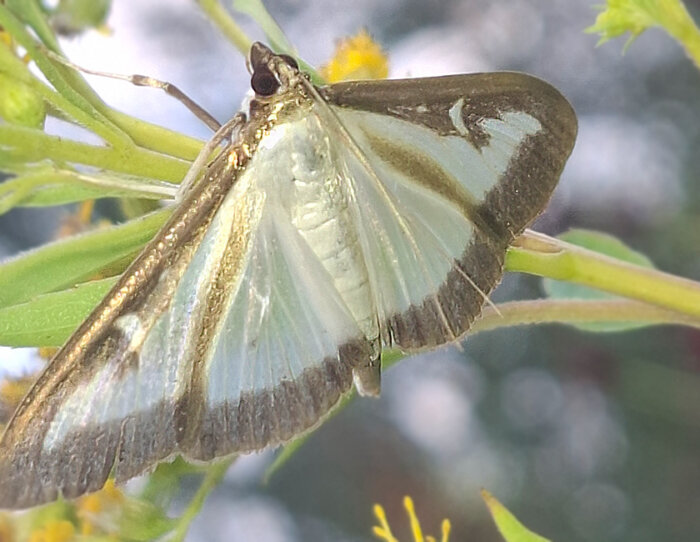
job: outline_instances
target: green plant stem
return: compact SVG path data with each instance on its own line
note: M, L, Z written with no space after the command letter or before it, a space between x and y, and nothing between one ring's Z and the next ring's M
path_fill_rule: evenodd
M65 288L69 288L111 265L131 255L135 256L145 243L149 241L163 225L172 211L172 208L166 208L123 224L95 230L72 237L45 244L26 252L19 257L5 261L0 266L0 307L26 302L39 295ZM74 302L81 296L76 296L69 302ZM82 320L88 313L79 315Z
M46 17L46 13L41 9L38 0L6 0L4 4L25 23L30 26L39 38L51 49L55 51L59 51L59 45Z
M700 319L645 303L628 299L612 300L563 300L537 299L539 300L518 301L499 304L495 307L485 307L480 318L476 320L469 331L469 335L504 327L523 325L551 323L571 324L592 323L633 322L648 323L649 325L670 324L686 325L700 328Z
M49 59L45 52L35 39L27 30L24 25L9 8L0 3L0 26L7 30L27 52L63 99L71 104L82 112L80 120L87 129L94 131L107 141L116 146L130 144L128 136L113 125L97 111L86 95L92 95L94 100L101 101L83 79L80 89L76 88L75 82L79 75L64 70ZM75 117L74 108L66 112ZM81 87L87 87L87 91Z
M698 69L700 69L700 31L692 18L683 2L679 0L665 0L658 10L658 17L661 24L671 36L681 43L689 57L692 59Z
M171 542L180 542L185 540L186 535L191 523L199 513L208 495L219 483L232 463L236 460L235 456L212 464L207 470L203 480L194 496L183 513L177 521L176 526L167 540Z
M0 215L17 206L49 206L106 197L134 198L155 200L174 199L177 192L177 185L132 178L121 179L115 172L84 174L69 170L48 166L41 168L36 168L30 172L21 174L0 183Z
M580 284L682 313L696 319L700 318L700 283L681 278L659 271L635 266L571 244L528 230L510 248L506 260L506 270L527 273Z
M136 145L149 150L185 160L194 161L204 145L202 141L173 130L144 121L119 111L106 107L104 114L124 131L129 134Z
M133 146L127 149L118 149L85 144L50 135L35 129L6 124L0 126L0 145L10 149L10 154L16 159L20 157L29 162L50 159L55 161L77 163L129 174L163 180L172 183L180 183L191 163L148 150Z
M253 42L245 33L235 20L231 17L218 0L197 0L197 3L226 38L246 57Z
M60 110L68 114L70 119L79 123L84 127L92 131L117 148L130 146L135 144L147 149L190 160L195 158L202 146L202 142L179 133L140 120L115 110L103 102L81 75L76 70L60 64L50 58L9 9L0 4L0 22L26 50L58 92L51 90L37 80L32 81L33 88ZM57 46L48 29L44 29L41 33L43 44L58 53Z

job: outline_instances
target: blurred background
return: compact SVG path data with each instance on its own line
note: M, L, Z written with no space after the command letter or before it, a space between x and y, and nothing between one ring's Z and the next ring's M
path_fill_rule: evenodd
M436 534L443 516L453 522L452 541L501 541L478 494L484 486L534 531L558 542L656 541L697 542L700 530L700 331L677 327L658 327L623 333L592 334L561 326L538 326L489 332L467 339L462 350L453 347L404 360L386 373L380 400L357 400L318 430L265 486L260 482L275 453L254 455L237 460L192 527L191 541L358 541L371 539L372 503L383 503L398 539L409 540L401 496L411 494L426 532ZM303 58L318 67L330 58L337 40L366 27L389 54L391 77L502 70L528 71L554 84L570 99L579 116L579 138L551 206L534 228L552 235L581 226L611 233L648 256L663 270L700 281L700 74L673 40L660 30L647 31L623 53L624 38L596 48L597 37L583 32L595 19L594 1L544 2L533 0L266 0L266 4ZM108 23L111 36L92 31L62 43L70 59L83 66L120 73L141 73L174 82L222 121L234 115L250 83L243 60L189 0L115 0ZM143 118L205 139L210 133L179 104L158 91L98 78L89 79L107 102ZM0 219L0 258L50 240L71 207L46 210L15 210ZM508 275L496 293L495 300L542 296L540 282L533 277ZM3 369L21 373L35 359L32 351L3 352ZM263 39L242 16L240 21L253 38ZM687 1L697 21L700 5ZM100 205L102 213L113 213L108 204Z

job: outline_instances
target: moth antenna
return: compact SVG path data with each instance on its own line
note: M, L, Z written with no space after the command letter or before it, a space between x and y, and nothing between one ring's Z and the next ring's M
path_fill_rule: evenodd
M221 124L209 113L183 92L178 87L171 83L153 78L148 76L136 74L128 75L94 70L82 67L76 64L48 49L44 48L44 52L53 60L65 66L86 74L113 79L125 81L137 86L150 87L160 89L181 103L214 132L221 128Z

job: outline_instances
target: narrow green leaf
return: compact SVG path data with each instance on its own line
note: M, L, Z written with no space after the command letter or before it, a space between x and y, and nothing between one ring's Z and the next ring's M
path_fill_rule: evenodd
M234 9L250 16L258 25L263 31L270 45L276 52L294 55L294 49L284 33L278 24L266 9L261 0L234 0L233 5Z
M43 206L58 205L94 199L112 197L160 199L172 198L176 195L177 186L170 183L113 172L99 172L92 174L85 174L69 170L60 170L52 166L40 166L0 184L0 215L17 206Z
M514 515L510 512L496 499L487 491L482 489L482 496L494 520L499 531L506 542L550 542L549 540L532 532L522 525Z
M556 237L566 242L592 250L639 266L651 268L655 267L652 261L646 256L641 253L634 250L612 235L598 231L581 229L572 229Z
M177 521L172 534L168 539L171 542L183 542L186 538L188 530L192 522L200 512L205 500L210 493L221 481L229 467L235 460L237 456L234 455L211 462L207 466L204 477L197 491L185 509L183 513Z
M172 499L176 495L180 488L180 481L183 477L204 474L207 468L205 464L196 464L187 462L180 456L176 456L174 460L167 462L159 463L155 470L149 475L146 484L139 494L139 499L151 502L163 507L168 507Z
M47 134L41 130L4 124L0 124L0 147L8 151L13 162L18 162L22 159L28 162L37 162L48 159L58 163L70 162L92 166L103 169L176 183L180 182L187 172L191 164L187 161L171 157L141 148L117 149L112 147L87 144L60 137Z
M23 254L0 265L0 308L28 301L38 295L70 287L88 279L102 270L136 253L146 242L152 238L170 214L171 209L165 209L120 225L98 230L78 236L60 240Z
M270 480L291 458L307 441L312 433L307 433L302 436L297 438L291 442L284 445L282 449L275 457L274 461L266 469L263 476L263 484L268 484Z
M595 231L577 229L566 232L557 237L564 241L629 263L648 268L654 268L653 263L644 255L635 251L613 236ZM547 278L543 279L543 288L549 298L567 300L571 299L586 300L620 299L621 298L615 295L570 282L564 282ZM597 322L571 324L582 330L594 332L615 332L643 327L651 325L647 322Z
M0 3L0 23L26 51L58 93L74 107L71 111L66 111L72 117L81 121L84 127L94 132L117 148L124 149L133 146L130 138L98 109L95 104L104 105L91 88L80 75L50 59L46 52L46 46L56 53L60 52L57 42L40 9L34 0L12 0L7 7ZM15 15L17 12L25 23L28 23L43 42L43 47Z
M195 0L206 15L210 22L215 25L224 37L229 40L234 47L244 56L248 54L253 41L246 34L238 23L231 15L228 9L225 8L219 0Z
M277 53L284 53L296 58L302 71L310 75L314 84L324 84L323 78L318 73L315 68L300 58L295 49L286 36L281 28L267 10L261 0L234 0L233 5L234 9L250 16L258 25L264 33L269 46Z
M120 509L119 530L119 536L121 540L135 541L136 542L157 540L174 528L178 521L168 517L163 509L147 501L130 498L124 502Z
M506 256L506 271L527 273L583 285L680 313L680 314L700 321L700 282L694 281L649 268L636 265L578 246L527 229L509 249Z
M69 289L39 296L27 302L0 308L0 345L18 347L60 346L88 315L116 282L118 276L105 279L83 283Z
M7 7L12 11L25 23L29 25L40 38L44 44L58 51L58 42L46 19L44 12L36 0L6 0Z

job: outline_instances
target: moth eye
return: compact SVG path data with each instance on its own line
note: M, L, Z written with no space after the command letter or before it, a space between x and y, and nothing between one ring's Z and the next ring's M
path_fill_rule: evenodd
M283 59L284 59L286 63L296 69L299 69L299 66L296 60L296 59L289 55L285 54L280 54L279 56Z
M251 87L257 95L264 96L271 96L277 91L280 85L279 81L276 78L270 71L266 70L254 71L251 80Z

